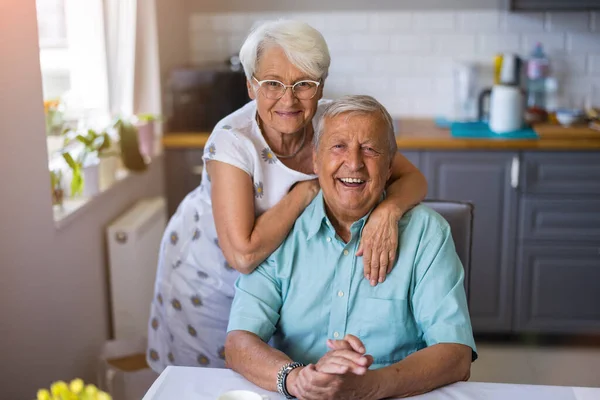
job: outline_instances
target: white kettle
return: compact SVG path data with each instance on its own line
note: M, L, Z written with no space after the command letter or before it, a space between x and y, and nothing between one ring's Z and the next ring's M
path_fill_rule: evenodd
M491 91L489 109L489 127L492 132L500 134L518 130L522 128L524 124L524 119L525 103L523 94L518 86L500 85L494 85Z

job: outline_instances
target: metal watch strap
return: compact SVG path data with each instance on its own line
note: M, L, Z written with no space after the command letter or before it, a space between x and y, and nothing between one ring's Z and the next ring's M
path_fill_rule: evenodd
M304 364L296 362L292 362L282 366L278 372L277 377L277 389L278 393L285 397L287 399L295 399L287 390L286 383L287 377L291 371L296 368L303 367Z

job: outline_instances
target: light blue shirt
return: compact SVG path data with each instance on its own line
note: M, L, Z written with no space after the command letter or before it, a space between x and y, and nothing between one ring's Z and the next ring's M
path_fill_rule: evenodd
M438 343L458 343L472 347L474 360L476 352L463 284L464 271L456 252L448 224L440 215L423 205L413 208L399 221L399 251L394 268L384 281L373 288L363 276L363 259L355 255L366 216L352 225L350 242L346 243L337 235L325 213L322 191L298 218L292 230L279 248L252 273L238 278L227 331L240 330L252 332L266 342L273 338L273 345L295 361L314 364L327 352L326 339L341 339L347 334L353 334L362 340L368 353L374 357L373 369L399 362L412 353Z

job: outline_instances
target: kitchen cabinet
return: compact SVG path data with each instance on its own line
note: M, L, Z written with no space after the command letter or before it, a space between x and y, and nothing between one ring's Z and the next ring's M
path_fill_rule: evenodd
M600 0L508 0L509 10L514 11L567 11L596 10L600 9Z
M475 332L509 332L512 327L513 297L518 195L516 175L519 159L518 153L510 152L478 152L468 151L442 152L428 151L421 154L421 169L427 178L429 185L428 197L433 199L469 201L474 205L474 221L472 255L469 287L470 291L470 300L469 305L473 327Z
M203 167L203 162L202 158L203 152L203 148L195 148L191 149L169 149L165 150L165 172L167 199L167 206L169 218L174 214L178 206L185 196L200 184Z
M416 151L400 151L401 154L405 157L416 167L422 171L421 152L417 151Z
M523 190L520 205L520 215L515 300L515 318L514 331L519 332L558 333L600 333L600 154L593 152L568 153L560 152L524 152L523 157Z

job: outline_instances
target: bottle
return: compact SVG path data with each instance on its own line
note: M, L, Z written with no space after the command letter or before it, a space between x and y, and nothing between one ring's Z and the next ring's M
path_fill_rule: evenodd
M550 123L557 124L558 122L556 118L556 112L558 108L558 81L555 77L549 76L545 82L546 102L545 100L546 105L545 107L547 115L548 120Z
M550 63L548 58L544 52L543 47L541 43L537 43L534 47L527 62L527 112L526 114L528 122L538 122L546 119L546 90L545 83L546 79L549 75L550 69Z

